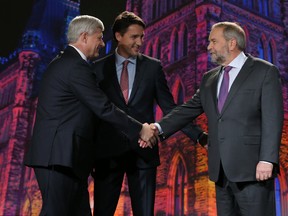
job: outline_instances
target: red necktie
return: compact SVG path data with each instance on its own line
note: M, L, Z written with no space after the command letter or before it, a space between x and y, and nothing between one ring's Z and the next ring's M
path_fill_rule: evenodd
M126 60L123 63L122 73L121 74L120 81L120 85L126 104L128 103L129 88L129 84L128 73L127 66L129 62L130 61Z
M229 71L234 67L228 66L227 66L224 68L224 72L222 81L219 92L218 99L218 109L220 113L222 109L228 94L229 84Z

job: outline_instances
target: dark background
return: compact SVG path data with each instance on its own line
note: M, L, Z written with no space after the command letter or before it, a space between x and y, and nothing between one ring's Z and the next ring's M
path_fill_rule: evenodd
M20 0L16 1L10 0L2 0L0 8L0 19L1 27L0 40L0 57L6 57L17 48L21 39L24 29L25 31L26 24L31 14L33 6L33 3L38 0ZM95 0L82 0L80 6L80 14L86 14L95 16L103 21L105 28L105 32L110 30L110 26L111 26L116 16L120 13L125 10L126 4L126 0L101 0L103 1Z

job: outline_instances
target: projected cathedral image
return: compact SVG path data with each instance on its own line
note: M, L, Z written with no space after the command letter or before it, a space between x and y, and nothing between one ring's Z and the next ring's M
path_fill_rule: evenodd
M216 66L212 61L207 49L209 41L208 37L213 24L222 21L237 22L243 27L247 38L247 43L245 52L276 65L280 72L284 105L284 120L279 159L280 170L275 182L276 216L288 216L288 70L288 0L145 0L131 0L123 1L122 8L117 9L113 8L113 13L109 12L113 4L99 12L94 12L93 7L97 6L94 1L68 0L35 0L16 49L5 56L0 56L0 211L0 216L39 216L42 204L41 196L33 169L25 166L23 162L33 131L35 121L38 98L38 93L42 77L49 63L67 44L66 34L69 22L78 15L87 14L100 18L105 26L104 38L105 46L100 53L100 58L114 52L115 44L110 30L114 19L119 13L125 10L133 12L141 17L146 23L144 42L140 52L160 60L171 92L176 104L180 105L191 98L199 87L203 74ZM154 216L217 216L215 186L208 176L208 155L207 150L187 137L183 132L179 131L167 139L159 143L160 160L161 164L157 169ZM125 177L115 215L120 216L133 216L131 205L127 179ZM206 115L202 114L193 122L209 133ZM93 197L94 191L93 178L89 177L90 206L93 213L94 203ZM155 120L159 120L164 116L159 106L154 106ZM106 21L107 14L111 14L110 22ZM80 8L85 4L87 9Z

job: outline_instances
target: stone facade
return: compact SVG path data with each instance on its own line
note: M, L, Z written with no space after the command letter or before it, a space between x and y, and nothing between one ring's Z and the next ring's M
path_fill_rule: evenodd
M228 1L220 0L127 0L126 9L134 12L142 17L147 23L143 52L157 58L161 59L167 79L175 100L179 104L189 99L195 92L199 85L203 73L214 67L207 52L208 36L211 27L215 22L227 20L239 22L245 29L247 36L247 52L271 61L279 67L283 84L283 92L285 112L285 119L280 154L281 174L276 182L278 205L278 215L288 215L288 161L287 157L288 149L288 91L287 87L288 77L287 57L288 53L288 1L232 0ZM0 58L0 183L0 215L21 215L25 216L38 215L41 207L41 195L32 169L23 166L23 160L27 145L31 137L37 102L37 91L42 75L48 63L65 44L64 34L68 22L79 13L79 1L42 0L36 3L21 45L9 59ZM160 144L161 164L158 168L155 215L160 216L185 215L198 216L212 216L216 215L214 183L208 180L207 154L206 150L191 141L182 132L178 132L166 141ZM123 215L128 216L132 214L127 182L125 180L115 215ZM206 116L202 114L196 121L204 130L208 132ZM89 178L89 188L93 211L93 182ZM156 118L159 119L163 116L161 110L156 106Z

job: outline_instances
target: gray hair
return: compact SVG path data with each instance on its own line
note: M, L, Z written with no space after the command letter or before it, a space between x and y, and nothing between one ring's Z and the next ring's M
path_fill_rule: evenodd
M82 15L80 16L76 16L70 23L68 27L68 31L67 36L68 43L75 43L78 39L81 34L85 32L86 32L90 35L96 32L97 29L102 29L100 30L104 31L104 27L103 22L99 19L95 17L87 15Z
M242 27L238 24L234 22L220 22L215 24L212 26L212 30L214 28L223 28L223 34L226 41L231 40L229 39L235 38L237 42L237 46L239 50L244 51L246 47L246 36L245 32Z

